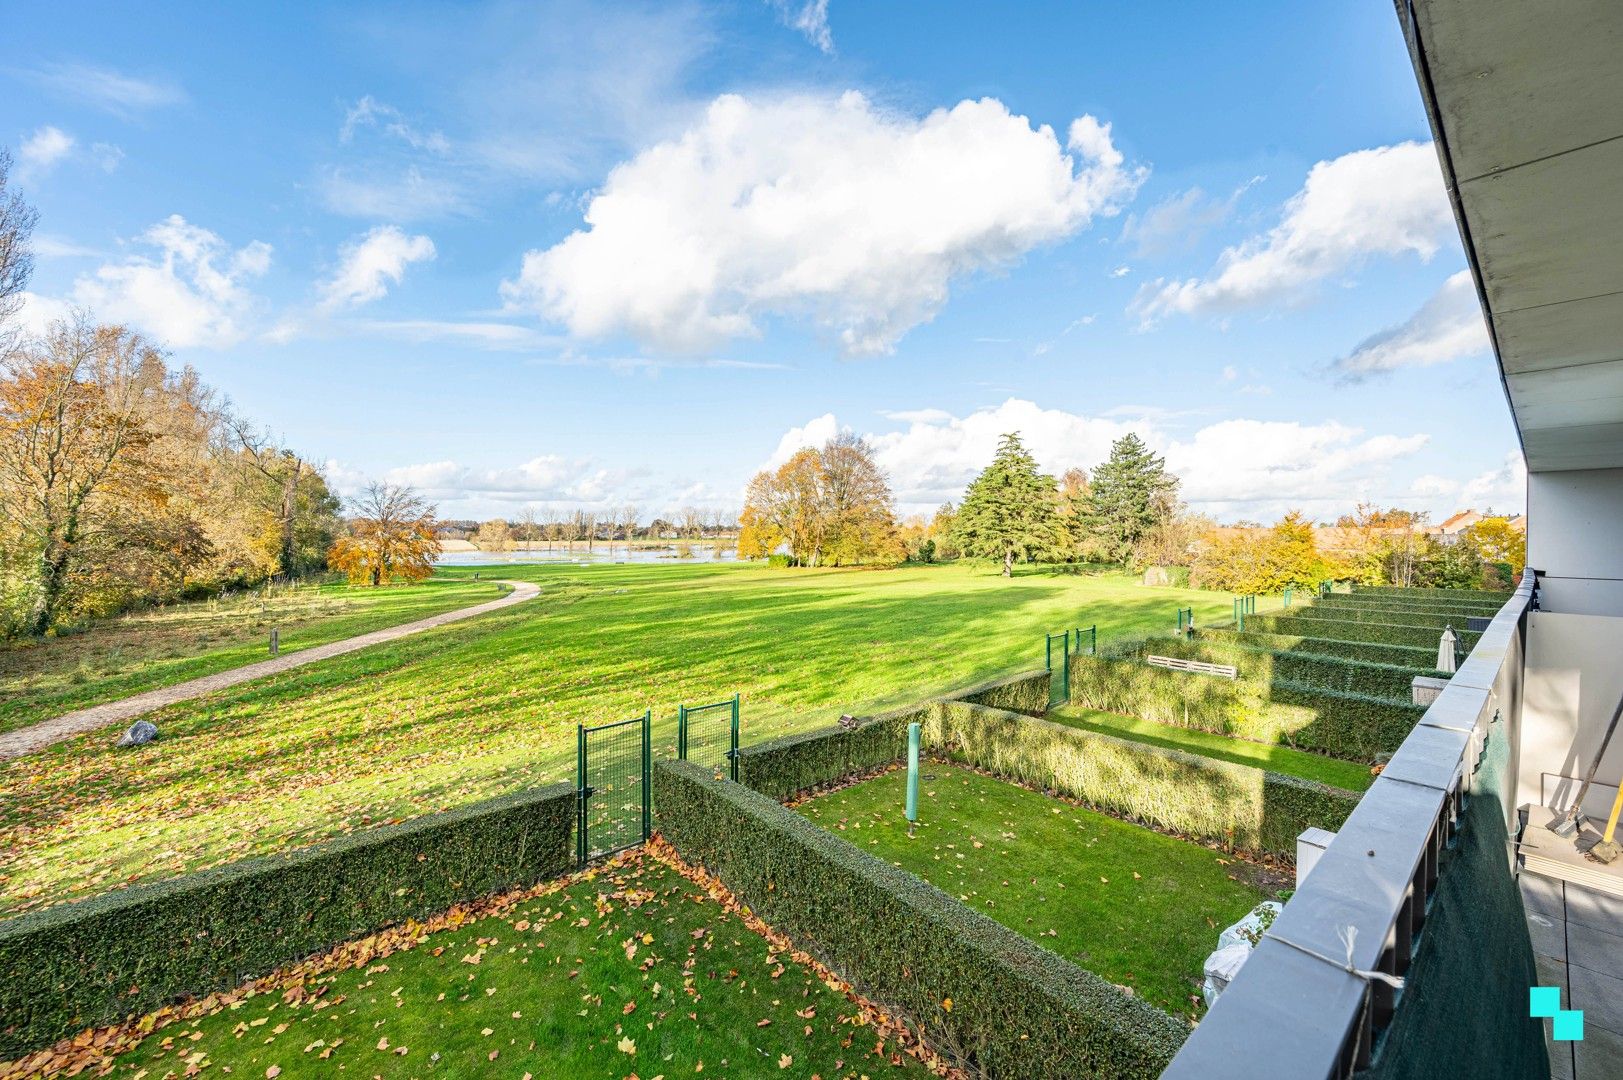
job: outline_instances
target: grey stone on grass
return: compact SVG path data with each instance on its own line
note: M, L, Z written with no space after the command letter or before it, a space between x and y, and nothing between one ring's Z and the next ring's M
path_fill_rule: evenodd
M145 720L138 720L121 736L116 745L120 747L134 747L147 744L155 740L158 736L158 729L152 722Z

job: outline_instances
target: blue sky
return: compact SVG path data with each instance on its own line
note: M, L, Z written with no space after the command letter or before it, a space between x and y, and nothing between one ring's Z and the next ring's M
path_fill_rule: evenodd
M1005 430L1021 430L1048 469L1097 464L1114 436L1135 429L1169 457L1192 507L1226 519L1270 519L1291 506L1328 519L1362 499L1429 510L1521 509L1521 464L1395 18L1385 4L867 4L742 1L712 5L471 4L336 8L323 5L8 5L9 66L0 67L0 141L17 157L16 179L41 212L30 318L37 323L75 306L141 327L350 489L367 477L415 483L453 517L516 516L522 507L736 505L749 475L842 427L871 437L905 511L955 497Z

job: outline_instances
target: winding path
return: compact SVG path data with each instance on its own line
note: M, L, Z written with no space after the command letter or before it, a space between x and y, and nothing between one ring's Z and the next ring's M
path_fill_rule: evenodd
M58 716L0 736L0 761L12 759L44 748L69 737L130 720L172 704L195 699L214 692L333 657L342 655L531 600L541 592L537 584L523 581L495 581L511 587L511 592L494 600L261 661Z

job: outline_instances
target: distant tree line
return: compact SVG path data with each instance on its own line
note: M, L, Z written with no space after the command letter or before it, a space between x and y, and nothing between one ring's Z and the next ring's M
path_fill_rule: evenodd
M485 520L439 520L436 531L441 539L467 540L483 551L528 550L535 544L621 542L645 540L696 541L735 538L739 528L737 515L725 509L689 507L643 522L638 507L628 504L615 508L567 509L527 506L517 519L493 518Z
M1008 433L957 503L945 503L932 515L897 520L888 480L865 442L845 434L818 448L803 448L780 467L757 474L749 486L739 534L739 554L749 559L777 555L791 566L922 563L970 557L992 560L1007 577L1019 563L1102 564L1131 569L1168 568L1198 587L1246 593L1272 593L1333 580L1442 587L1509 587L1525 559L1525 535L1505 517L1489 515L1450 538L1427 529L1425 514L1363 505L1328 529L1319 529L1300 511L1287 512L1274 526L1218 527L1211 517L1191 511L1179 498L1180 481L1135 433L1114 440L1107 458L1091 473L1075 467L1058 477L1044 473L1017 433Z

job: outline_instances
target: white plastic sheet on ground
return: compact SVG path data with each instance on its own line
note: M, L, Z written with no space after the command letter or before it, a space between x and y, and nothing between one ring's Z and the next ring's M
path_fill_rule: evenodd
M1263 901L1242 919L1225 929L1219 936L1218 948L1207 957L1204 966L1203 995L1209 1008L1237 974L1261 937L1266 927L1284 908L1279 902Z

